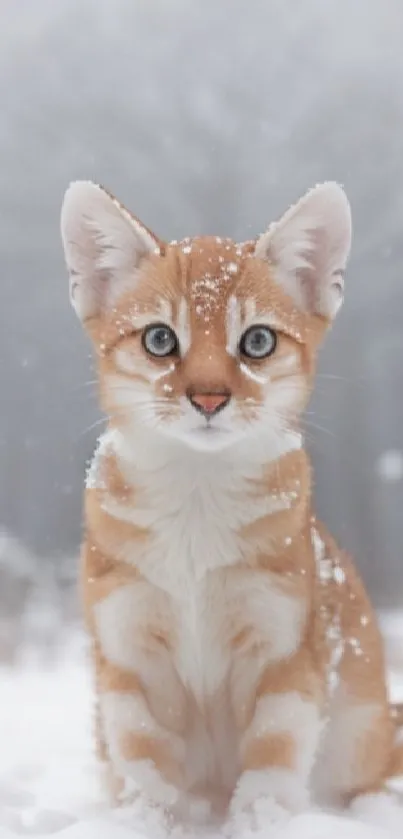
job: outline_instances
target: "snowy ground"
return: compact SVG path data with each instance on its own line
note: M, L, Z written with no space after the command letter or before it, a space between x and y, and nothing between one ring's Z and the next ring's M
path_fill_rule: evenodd
M58 664L47 669L31 654L20 666L0 671L0 839L9 839L21 835L45 838L56 835L60 839L162 839L167 836L167 829L153 812L110 813L100 798L91 748L91 728L90 721L92 694L82 640L79 636L71 639L59 655ZM403 839L403 805L377 800L348 816L311 812L295 818L277 830L272 827L263 801L257 829L252 835L257 839L337 839ZM395 698L403 698L403 617L387 616L384 623L390 657L392 691ZM249 838L253 833L240 823L220 832L219 836ZM175 839L190 839L189 831L173 830ZM196 836L208 836L205 831Z

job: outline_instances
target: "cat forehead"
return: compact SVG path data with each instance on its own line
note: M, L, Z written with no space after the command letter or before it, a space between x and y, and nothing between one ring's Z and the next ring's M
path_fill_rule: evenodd
M139 273L136 284L122 299L124 305L137 307L146 313L162 307L166 313L170 310L175 312L179 304L194 312L201 313L200 306L218 315L226 310L229 299L235 295L239 298L255 296L256 292L253 265L257 261L251 256L253 244L245 243L239 244L228 238L211 236L207 237L188 238L166 244L162 252L153 255L143 263L143 270ZM264 269L266 280L267 286L267 269Z
M257 316L261 312L285 315L290 308L294 318L300 315L274 278L270 265L254 257L255 241L237 243L229 238L210 236L204 237L186 238L166 244L161 252L152 256L150 260L144 263L144 269L140 274L135 288L129 290L122 300L123 307L133 311L134 320L145 320L149 315L167 322L176 319L179 309L184 316L187 311L191 317L219 320L227 316L229 308L233 315L236 302L242 319L250 317L252 309Z
M200 298L213 300L221 308L234 294L240 298L259 295L259 288L268 291L268 265L259 265L253 254L255 245L254 241L238 243L228 238L216 236L185 238L180 241L173 241L166 245L163 252L153 259L151 264L146 265L136 290L137 298L143 298L155 293L172 301L183 296L190 305L199 303Z
M308 323L307 316L296 308L292 300L275 280L271 266L254 256L255 241L237 243L227 237L207 237L187 238L165 244L163 249L144 262L143 270L139 273L135 288L129 287L102 321L102 343L108 347L133 328L140 331L154 321L170 325L180 335L182 347L189 347L196 332L211 337L216 333L230 338L234 347L242 330L253 323L262 321L274 328L281 328L298 341L305 340Z
M195 292L199 286L200 293L206 293L219 285L224 291L224 286L232 283L241 274L244 261L249 252L246 244L237 244L231 239L218 237L204 237L186 238L178 242L174 241L170 243L166 252L166 259L183 279L182 289L191 292Z

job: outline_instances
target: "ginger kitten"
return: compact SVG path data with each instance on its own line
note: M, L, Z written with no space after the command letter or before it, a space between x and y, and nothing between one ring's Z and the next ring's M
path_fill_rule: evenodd
M145 797L172 812L251 811L258 796L268 796L280 813L301 811L310 801L345 802L360 794L381 789L389 772L399 770L394 746L396 726L388 705L382 642L372 606L355 568L314 515L311 504L311 471L298 423L311 390L319 344L342 303L344 271L350 250L351 222L348 200L339 185L328 182L311 190L258 240L240 244L213 236L163 243L101 186L77 181L67 190L62 211L62 236L71 282L71 301L93 342L98 361L100 401L110 420L88 472L85 500L85 539L82 552L82 593L97 682L97 738L99 757L108 769L110 788L116 800L130 801L139 789Z

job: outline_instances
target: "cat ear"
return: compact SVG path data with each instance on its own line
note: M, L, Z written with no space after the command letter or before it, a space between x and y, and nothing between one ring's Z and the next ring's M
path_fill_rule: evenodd
M308 192L297 204L293 206L258 239L255 249L255 256L270 263L276 280L293 299L297 306L304 311L318 314L332 320L343 302L344 272L351 248L351 214L349 202L343 189L337 183L329 182L317 186Z
M73 307L81 320L98 316L107 311L121 294L135 285L139 266L144 257L159 251L159 241L112 196L100 186L90 182L78 181L71 184L65 193L61 215L61 230L66 262L70 275L70 296Z

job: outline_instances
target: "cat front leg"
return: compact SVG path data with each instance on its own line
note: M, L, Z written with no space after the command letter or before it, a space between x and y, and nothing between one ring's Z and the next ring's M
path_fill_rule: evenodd
M102 746L100 754L106 764L109 786L116 799L123 802L129 802L138 795L170 810L179 799L184 786L185 740L187 700L186 693L173 665L170 634L170 616L165 599L142 579L129 581L113 587L103 581L91 606L90 629L93 635L97 690L97 740Z
M122 691L112 681L107 690L103 691L99 698L100 708L100 718L111 770L109 780L113 787L112 792L120 803L130 803L138 796L169 811L175 806L179 799L183 783L183 765L185 750L183 738L174 732L166 729L158 723L150 710L145 694L142 690ZM117 681L121 682L123 673Z
M319 683L312 672L312 666L308 656L304 652L300 652L284 663L270 666L264 671L256 690L248 720L240 737L240 751L241 773L231 804L232 815L254 811L263 802L271 806L274 819L302 811L308 807L310 799L309 789L310 777L318 748L323 724L321 716L321 697Z

